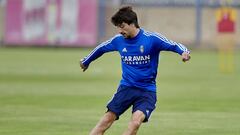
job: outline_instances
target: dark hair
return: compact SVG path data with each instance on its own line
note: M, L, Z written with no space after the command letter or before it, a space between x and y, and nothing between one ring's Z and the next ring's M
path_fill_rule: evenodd
M121 8L112 16L111 21L115 26L118 26L122 24L123 22L129 24L127 25L134 24L135 26L135 27L139 28L138 20L137 18L137 14L133 11L131 6L126 6Z

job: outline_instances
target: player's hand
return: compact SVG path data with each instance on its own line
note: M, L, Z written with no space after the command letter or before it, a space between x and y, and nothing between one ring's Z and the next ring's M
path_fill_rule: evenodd
M191 58L191 57L189 53L190 52L183 52L182 55L182 61L185 62L190 60Z
M86 71L88 67L86 67L82 62L82 60L80 60L80 67L83 71L84 73L85 71L85 69Z

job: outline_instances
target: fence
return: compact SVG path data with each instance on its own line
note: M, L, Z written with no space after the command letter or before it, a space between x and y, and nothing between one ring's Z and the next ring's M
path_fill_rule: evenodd
M4 20L5 24L4 41L6 45L38 45L45 46L49 45L60 46L96 46L98 43L103 41L117 33L114 27L110 22L110 19L113 13L122 5L132 5L137 12L141 26L146 29L159 32L169 38L194 47L210 47L214 45L216 41L217 31L216 10L226 2L226 0L156 0L83 0L41 0L38 5L30 0L18 0L18 6L22 5L17 13L15 10L8 10L10 1L15 2L17 0L8 0L6 4L6 15ZM240 28L239 24L240 20L240 0L232 0L227 2L227 5L237 10L235 39L239 45L240 43L240 36L239 32ZM37 11L32 9L26 8L33 6L37 7ZM10 18L15 18L20 16L20 19L14 21ZM15 17L12 15L18 13ZM39 21L38 23L34 23L34 21Z

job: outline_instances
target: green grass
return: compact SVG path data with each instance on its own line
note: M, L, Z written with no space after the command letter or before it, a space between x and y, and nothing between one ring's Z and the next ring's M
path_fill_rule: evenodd
M79 67L79 59L88 54L91 50L75 48L69 49L64 48L60 49L46 48L0 48L0 135L87 135L104 113L105 111L105 106L115 92L121 76L120 59L117 53L112 53L106 54L96 61L91 64L88 70L84 74ZM191 62L187 63L182 63L180 57L172 53L162 53L157 81L158 89L157 93L158 97L157 108L153 113L149 123L142 125L138 135L240 135L240 52L236 53L235 61L236 67L235 72L230 74L219 73L217 52L207 51L194 51L193 49ZM106 132L106 135L120 135L126 128L131 115L129 110Z

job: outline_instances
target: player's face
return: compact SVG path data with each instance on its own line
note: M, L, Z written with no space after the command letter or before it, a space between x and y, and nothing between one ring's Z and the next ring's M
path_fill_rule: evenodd
M126 38L131 38L135 36L134 33L134 29L136 29L134 24L130 24L130 25L126 23L124 23L120 24L118 27L117 25L118 31L118 32L124 36Z

